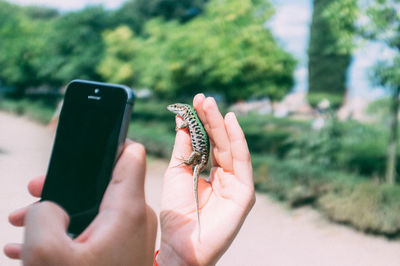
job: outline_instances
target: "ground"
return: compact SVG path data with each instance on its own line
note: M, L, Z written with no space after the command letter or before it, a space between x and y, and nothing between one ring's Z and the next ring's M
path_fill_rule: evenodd
M282 266L301 265L314 266L338 265L343 266L366 265L400 265L400 241L391 241L382 237L366 235L345 226L330 223L310 207L306 207L294 210L287 209L283 205L272 200L264 194L257 194L257 201L238 236L217 265L259 266L264 265ZM10 226L7 221L8 213L15 209L33 202L33 198L29 196L26 187L30 178L45 173L47 166L54 135L46 128L23 118L0 112L0 218L0 247L9 242L19 242L22 238L22 230ZM148 202L158 213L159 211L162 175L167 165L164 161L150 159L146 184L146 195ZM1 252L0 259L0 265L20 265L17 261L8 260Z

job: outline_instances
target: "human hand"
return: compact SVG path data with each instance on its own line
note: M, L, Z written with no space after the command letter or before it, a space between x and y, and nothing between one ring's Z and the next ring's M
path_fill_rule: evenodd
M191 153L192 149L190 136L187 130L178 130L175 141L174 149L169 166L164 176L160 218L162 235L160 249L157 259L158 265L214 265L228 248L238 232L247 215L255 202L252 166L249 152L245 138L234 114L229 112L223 119L213 98L206 98L201 93L193 99L193 105L209 136L211 144L210 156L212 161L211 176L211 184L200 178L198 188L201 227L200 236L196 229L197 223L193 190L193 175L191 166L180 165L182 157L187 158Z
M12 213L9 217L10 223L16 226L25 226L24 244L9 244L5 246L4 251L9 258L22 259L25 265L115 265L152 265L157 227L157 218L154 212L145 202L144 187L144 180L146 167L145 150L141 144L130 142L125 145L124 150L115 167L112 178L103 197L97 216L81 235L72 240L66 233L69 221L67 213L57 205L51 202L41 202ZM44 176L31 180L28 189L33 196L40 197L44 182Z

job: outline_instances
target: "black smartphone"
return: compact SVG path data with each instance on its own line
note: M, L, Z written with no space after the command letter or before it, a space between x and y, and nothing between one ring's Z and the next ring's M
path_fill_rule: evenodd
M114 165L123 148L129 124L134 101L134 95L132 90L126 86L79 80L73 80L67 86L57 128L56 135L44 185L41 200L47 200L55 202L65 209L71 218L68 233L73 237L78 235L87 227L97 214L100 203L111 177Z

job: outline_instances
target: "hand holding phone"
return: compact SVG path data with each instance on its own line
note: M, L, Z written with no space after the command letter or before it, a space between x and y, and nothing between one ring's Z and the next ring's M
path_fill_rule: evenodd
M60 266L67 265L131 265L133 261L138 265L152 265L157 227L157 217L152 209L146 204L144 194L144 184L146 165L145 150L143 145L128 140L118 161L113 171L112 178L107 188L99 208L99 212L94 220L83 233L72 240L66 233L69 220L67 213L57 205L47 201L36 203L31 206L17 211L10 215L10 222L14 225L25 226L24 244L8 244L4 250L8 257L22 260L24 265L56 265ZM34 196L40 196L43 185L43 176L32 180L28 186L30 193Z

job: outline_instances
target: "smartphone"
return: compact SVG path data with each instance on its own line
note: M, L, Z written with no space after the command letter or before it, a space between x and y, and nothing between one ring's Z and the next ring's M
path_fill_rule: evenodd
M134 101L134 95L132 90L127 86L80 80L73 80L67 86L57 128L54 144L42 193L42 201L46 200L54 202L64 208L70 217L70 224L67 232L73 237L77 236L87 227L97 214L104 193L110 180L115 163L123 148L129 124Z

